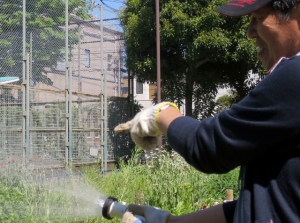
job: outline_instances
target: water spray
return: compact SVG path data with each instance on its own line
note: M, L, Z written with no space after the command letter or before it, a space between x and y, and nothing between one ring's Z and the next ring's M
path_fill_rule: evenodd
M123 216L127 210L127 206L119 203L117 199L113 197L109 197L105 200L99 199L98 200L96 203L102 207L102 216L106 219L112 219L115 217L122 219L123 217ZM134 215L134 218L132 223L146 223L146 221L144 217L136 215Z

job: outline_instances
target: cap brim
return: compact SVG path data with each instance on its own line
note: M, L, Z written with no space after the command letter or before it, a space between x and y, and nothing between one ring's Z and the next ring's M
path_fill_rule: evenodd
M272 1L270 0L232 0L227 3L217 8L216 11L224 15L234 17L240 17L251 13L259 9Z

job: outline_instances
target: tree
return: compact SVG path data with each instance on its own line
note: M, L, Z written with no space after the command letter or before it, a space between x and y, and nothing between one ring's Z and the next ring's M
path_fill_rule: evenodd
M223 95L217 98L216 103L217 107L216 105L216 112L218 113L222 111L222 110L229 109L235 101L236 96L237 96L236 92L230 91L229 90L228 94Z
M29 42L30 36L32 33L33 62L32 71L33 81L42 82L50 85L52 82L46 75L46 73L56 68L57 62L64 61L65 41L65 1L61 0L26 0L26 25L27 53L30 48ZM22 33L23 27L22 19L23 13L22 0L4 0L0 2L0 46L1 58L0 62L1 76L17 76L22 77ZM69 0L69 13L85 19L89 18L86 3L81 0ZM77 29L70 29L69 34L69 39L70 45L75 44L78 40Z
M109 131L108 134L111 148L109 150L113 151L115 156L116 160L125 156L131 157L134 146L135 146L131 138L129 133L115 134L114 129L118 123L123 123L128 121L133 117L130 117L129 112L130 108L129 107L133 106L133 113L135 114L142 110L142 106L136 101L129 103L126 98L115 98L111 97L109 102L108 111L108 127Z
M245 82L251 69L255 74L261 66L256 57L256 50L253 42L246 39L245 31L249 21L249 17L237 18L231 18L219 15L215 10L225 0L192 0L188 1L176 0L161 0L160 16L161 54L162 83L163 89L162 98L165 100L170 99L181 105L185 99L186 107L186 114L199 118L212 115L214 105L212 101L217 93L217 87L228 87L233 88L237 91L240 98L244 97L249 89ZM155 12L155 1L145 0L127 0L126 5L120 15L121 21L125 34L125 45L127 56L127 66L136 76L139 81L156 82L156 55ZM208 106L203 114L203 105ZM196 104L195 110L191 109L193 104Z

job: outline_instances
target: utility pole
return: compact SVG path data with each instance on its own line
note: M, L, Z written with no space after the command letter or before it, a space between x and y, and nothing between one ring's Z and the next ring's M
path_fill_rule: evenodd
M157 53L156 51L157 57L157 102L160 103L161 101L161 72L160 49L160 21L159 0L156 0L156 47Z
M161 101L161 70L160 51L160 19L159 0L156 0L156 47L157 53L156 51L157 61L157 102L160 103ZM158 140L158 148L161 149L162 147L162 137L160 136Z

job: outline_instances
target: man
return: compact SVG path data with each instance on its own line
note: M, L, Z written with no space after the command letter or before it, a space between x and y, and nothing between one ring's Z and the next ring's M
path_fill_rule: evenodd
M232 0L216 10L222 14L231 17L248 15L252 18L247 31L248 38L253 38L258 49L257 55L263 66L269 73L243 100L212 118L207 119L200 122L189 117L183 117L174 104L166 102L144 110L139 113L127 125L135 142L145 149L155 146L157 136L161 133L166 135L171 146L193 166L202 172L211 173L225 173L241 165L241 188L238 200L181 216L172 216L170 213L147 206L129 205L128 210L134 214L144 216L147 223L166 223L187 222L192 223L201 222L268 223L300 223L300 52L300 0ZM115 129L119 130L120 125Z

